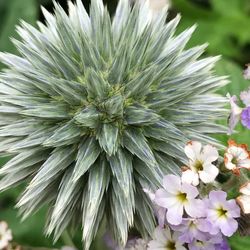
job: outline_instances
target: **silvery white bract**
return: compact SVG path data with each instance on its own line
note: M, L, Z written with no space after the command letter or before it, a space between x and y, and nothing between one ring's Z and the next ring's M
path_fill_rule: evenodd
M29 183L18 204L25 218L47 203L51 207L46 230L48 234L54 233L56 240L67 227L75 229L82 223L84 249L88 249L104 217L118 242L123 246L126 242L129 227L134 226L140 231L143 237L153 232L155 223L151 204L147 196L143 191L143 187L154 189L159 186L164 173L179 173L179 163L185 161L183 147L188 140L196 140L206 143L217 143L208 135L227 131L213 122L225 115L224 104L225 100L214 92L226 83L225 78L215 76L212 70L218 57L198 59L203 52L206 45L183 50L196 27L185 30L179 35L174 35L180 16L165 24L167 9L156 14L152 12L147 3L131 7L128 0L120 0L115 16L112 20L101 0L92 0L89 17L80 0L75 5L69 1L69 16L65 13L61 7L55 3L55 16L43 9L46 25L39 22L37 29L24 22L17 29L22 41L13 40L21 55L17 56L6 53L0 53L1 61L9 67L0 74L0 149L3 155L15 155L0 171L3 176L0 186L1 191L25 181Z

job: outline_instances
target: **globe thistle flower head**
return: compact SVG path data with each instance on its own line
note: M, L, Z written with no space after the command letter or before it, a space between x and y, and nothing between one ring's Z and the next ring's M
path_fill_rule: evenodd
M142 188L155 189L160 186L162 174L180 172L178 163L187 161L182 149L188 140L198 140L205 143L218 144L208 135L227 131L213 122L225 115L224 104L226 100L214 92L226 83L225 77L214 76L213 69L218 57L199 59L207 45L200 46L185 50L185 46L189 40L195 28L191 27L178 35L174 35L180 16L165 24L167 9L157 12L157 18L150 8L149 3L130 5L128 0L120 0L114 18L111 18L106 8L101 0L92 0L89 16L79 0L74 4L69 1L69 15L56 2L54 16L43 9L46 24L38 23L38 29L24 22L17 28L21 41L12 39L21 55L1 53L0 60L8 66L0 75L0 118L1 153L15 156L0 170L3 177L0 182L0 189L4 190L25 181L29 183L17 205L25 218L47 203L50 207L46 231L57 239L67 227L75 229L82 223L84 248L88 250L102 220L106 217L115 238L120 245L125 245L129 228L135 226L144 237L153 233L155 221L150 201Z

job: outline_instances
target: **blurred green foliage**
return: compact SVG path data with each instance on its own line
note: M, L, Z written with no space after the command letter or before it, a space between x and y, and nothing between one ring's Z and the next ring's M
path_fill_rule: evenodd
M224 57L217 65L216 72L221 75L229 75L231 83L220 91L224 96L227 92L238 95L244 89L249 87L250 81L243 80L242 73L245 63L250 62L250 0L172 0L172 5L171 16L181 12L182 18L179 31L181 31L197 22L198 27L189 45L192 46L208 42L209 46L207 50L207 55L215 55L220 54ZM14 209L15 202L22 190L22 186L17 188L0 194L0 220L6 220L13 231L15 241L25 245L42 246L53 246L52 240L44 237L43 232L43 227L45 223L46 208L25 221L21 222L16 209ZM0 51L5 51L17 53L9 38L16 37L15 28L21 18L22 19L34 25L37 20L43 21L39 7L40 3L50 10L52 10L52 0L0 0ZM243 238L239 236L233 236L230 242L233 250L249 250L250 242L250 237ZM250 144L250 132L238 125L237 127L238 133L231 137L239 142ZM93 245L93 249L105 249L101 240L102 235L98 235L99 239ZM115 0L105 0L110 10L113 13L117 1ZM229 136L218 136L225 144ZM61 0L60 2L65 9L67 5L67 0ZM83 0L85 7L89 5L90 0ZM6 159L1 159L1 164L5 163ZM62 246L62 241L57 243ZM77 241L80 242L79 235ZM223 123L226 123L226 119Z

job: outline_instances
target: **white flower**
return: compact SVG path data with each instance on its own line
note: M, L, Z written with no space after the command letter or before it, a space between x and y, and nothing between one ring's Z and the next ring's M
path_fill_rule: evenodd
M181 242L178 241L178 234L176 231L172 236L170 229L167 227L163 229L159 227L157 227L154 232L154 235L153 240L150 241L148 245L148 250L174 250L172 249L179 250L186 250L186 249Z
M209 183L214 181L219 172L218 168L214 165L212 163L217 160L219 156L218 152L216 148L210 145L205 145L202 150L202 145L200 142L194 141L190 141L185 147L185 153L189 159L189 169L183 172L182 177L182 181L196 186L199 184L199 180L200 178L203 183Z
M247 145L243 144L238 144L234 141L233 140L229 140L228 143L228 147L224 155L224 160L225 166L227 169L232 170L235 174L239 174L239 169L241 168L245 168L250 169L250 160L249 153L247 147Z
M240 206L242 210L245 214L249 214L250 212L250 182L245 183L242 187L241 185L239 192L240 190L241 195L236 199L237 202Z
M12 233L10 229L8 229L8 224L6 222L2 221L0 223L0 249L3 249L7 247L9 243L12 239Z

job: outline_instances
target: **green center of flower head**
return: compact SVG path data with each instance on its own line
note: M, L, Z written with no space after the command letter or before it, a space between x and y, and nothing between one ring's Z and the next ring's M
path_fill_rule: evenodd
M203 169L203 162L199 160L196 160L194 166L195 169L198 173L198 171L202 171Z
M166 246L166 250L176 250L175 243L174 241L168 241Z
M178 192L177 199L182 203L183 203L187 201L187 194L185 193L180 192L179 194Z
M222 207L219 207L217 210L218 217L226 217L227 215L227 213L228 211Z

